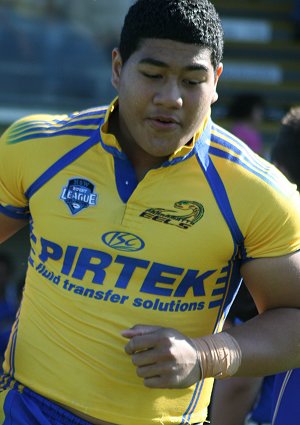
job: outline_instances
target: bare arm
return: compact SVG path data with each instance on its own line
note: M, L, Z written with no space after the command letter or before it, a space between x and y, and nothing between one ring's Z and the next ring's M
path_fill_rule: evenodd
M24 227L28 222L27 220L14 219L6 216L0 213L0 243L2 243L8 239Z
M258 376L272 374L280 371L299 367L300 361L300 252L294 254L277 258L256 260L243 265L242 272L245 282L254 299L260 314L239 327L232 328L228 331L238 342L242 351L242 363L236 375L241 376Z
M231 379L217 380L215 381L210 408L210 421L211 425L243 425L257 398L262 385L263 379L262 377L232 377ZM234 326L227 318L223 329L227 329Z

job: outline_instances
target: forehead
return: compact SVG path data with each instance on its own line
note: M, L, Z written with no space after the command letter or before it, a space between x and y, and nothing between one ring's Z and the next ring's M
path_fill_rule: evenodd
M200 45L196 45L165 39L143 39L140 44L138 49L132 54L129 60L136 63L141 63L146 58L150 58L163 63L171 67L177 67L184 68L195 65L203 65L208 68L212 68L211 57L211 53L209 49Z

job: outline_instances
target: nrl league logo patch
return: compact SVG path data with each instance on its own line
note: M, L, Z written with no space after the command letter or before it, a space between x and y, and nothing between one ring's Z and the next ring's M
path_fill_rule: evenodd
M69 180L67 186L64 186L61 194L59 199L63 200L68 207L73 216L78 213L84 209L97 204L98 194L94 193L95 185L89 181L85 179L79 178L74 178Z

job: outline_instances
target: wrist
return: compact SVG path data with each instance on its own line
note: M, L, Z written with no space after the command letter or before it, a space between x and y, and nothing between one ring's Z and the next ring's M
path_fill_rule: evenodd
M197 358L201 374L201 379L212 377L221 379L235 375L239 368L241 363L242 355L240 347L235 338L225 332L220 333L191 340L196 350Z

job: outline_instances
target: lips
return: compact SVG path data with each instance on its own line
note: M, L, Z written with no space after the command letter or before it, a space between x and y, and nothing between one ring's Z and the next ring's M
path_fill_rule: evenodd
M158 115L150 117L150 120L158 121L159 122L169 124L180 124L180 122L177 117L166 115Z
M172 115L168 115L164 114L164 115L159 114L161 115L154 115L148 118L147 120L150 126L156 131L172 131L177 130L180 125L180 122L178 118Z

